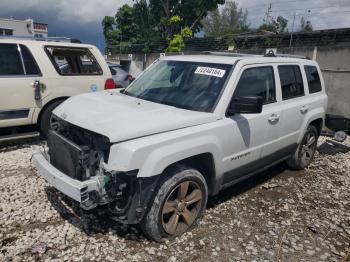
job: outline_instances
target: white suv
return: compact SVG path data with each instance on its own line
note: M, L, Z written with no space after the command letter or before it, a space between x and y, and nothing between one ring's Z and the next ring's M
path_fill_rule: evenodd
M179 56L165 57L156 62L124 91L111 91L76 96L67 100L53 112L56 120L48 140L48 152L34 147L33 159L40 175L61 192L78 202L84 209L91 209L99 205L107 205L116 220L122 223L133 224L140 223L146 235L157 241L177 236L190 229L205 210L208 195L215 195L221 190L279 162L286 161L292 169L303 169L312 161L323 124L328 100L320 70L316 62L304 59L271 57L201 55L197 56Z
M0 128L17 126L30 125L38 123L43 133L47 135L48 129L50 125L50 117L53 109L68 97L82 93L101 90L115 87L110 70L101 53L96 47L90 45L29 40L11 39L0 39Z

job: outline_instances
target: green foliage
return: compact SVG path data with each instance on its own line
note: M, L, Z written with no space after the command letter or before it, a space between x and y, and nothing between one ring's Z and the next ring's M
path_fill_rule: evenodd
M129 42L131 40L135 37L136 26L133 19L134 9L130 6L126 4L125 3L118 11L115 16L116 23L117 29L119 29L121 36L120 34L121 41Z
M181 35L184 39L188 39L192 37L193 33L191 29L188 27L186 27L181 30Z
M313 31L313 27L310 21L306 21L304 17L301 17L300 24L300 32L311 32Z
M269 23L268 24L266 23L262 24L258 29L260 31L266 31L276 33L282 33L286 32L288 21L287 19L281 16L279 16L276 20L274 19Z
M177 15L182 18L180 24L181 27L189 27L195 32L199 31L202 26L201 22L202 18L206 16L208 12L217 9L219 4L224 4L226 0L181 0L183 1L175 0L150 0L150 8L152 13L158 18L156 22L160 22L163 16L169 20L172 16ZM166 32L161 32L163 35L168 33L167 28L163 28Z
M118 9L116 13L115 18L107 16L103 19L102 24L107 46L113 48L118 51L129 52L131 45L134 50L136 46L141 46L135 52L146 52L157 43L163 42L170 39L174 42L172 46L178 46L182 51L184 46L180 42L192 37L193 33L199 31L202 26L201 22L202 18L206 16L208 12L217 9L218 4L223 4L225 0L167 0L135 0L133 6L125 5Z
M182 52L182 51L185 47L184 40L182 36L178 34L175 34L172 38L169 43L169 45L166 51L169 52Z
M181 52L184 50L185 46L184 40L191 38L193 34L192 30L188 27L186 27L181 30L180 34L174 34L169 42L169 45L166 51L169 52Z
M113 17L109 16L105 16L102 22L102 25L104 34L108 33L108 32L113 30L115 25L115 19Z
M179 15L175 15L171 17L170 16L169 23L172 24L179 24L181 21L181 17Z
M220 10L217 9L209 13L207 17L202 20L203 28L207 36L218 37L228 36L232 38L230 41L232 42L234 41L232 35L239 33L245 32L249 31L249 26L247 20L247 14L248 16L247 10L244 11L240 8L239 10L237 3L231 1L227 1L224 7Z

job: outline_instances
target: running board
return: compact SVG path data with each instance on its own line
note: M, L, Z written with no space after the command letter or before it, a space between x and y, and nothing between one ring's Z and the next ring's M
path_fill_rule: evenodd
M40 135L40 133L38 132L30 132L26 133L21 133L9 135L0 136L0 142L14 141L15 140L25 139L39 137Z

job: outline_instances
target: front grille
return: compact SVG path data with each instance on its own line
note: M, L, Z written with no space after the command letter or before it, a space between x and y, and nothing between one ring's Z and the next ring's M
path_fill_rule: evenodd
M81 147L70 141L66 138L54 131L50 131L48 138L48 143L50 159L50 163L59 170L70 177L76 179L80 180L84 180L86 173L86 169L89 164L89 153L88 155L89 148L84 146Z

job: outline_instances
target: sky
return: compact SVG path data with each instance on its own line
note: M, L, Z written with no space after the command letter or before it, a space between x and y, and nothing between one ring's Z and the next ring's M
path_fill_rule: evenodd
M19 19L33 18L34 21L47 23L49 26L49 36L61 36L79 38L82 42L97 45L102 50L104 47L104 40L102 30L101 22L104 16L109 15L113 17L119 7L126 3L133 4L133 0L104 0L100 1L96 0L0 0L0 17ZM252 27L256 27L261 24L270 3L272 4L272 17L283 16L289 20L289 30L292 30L292 24L295 13L295 28L299 27L301 17L303 16L313 24L314 30L323 29L350 27L350 0L236 0L240 7L248 10L248 21Z

